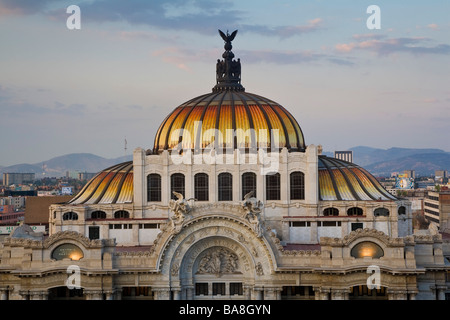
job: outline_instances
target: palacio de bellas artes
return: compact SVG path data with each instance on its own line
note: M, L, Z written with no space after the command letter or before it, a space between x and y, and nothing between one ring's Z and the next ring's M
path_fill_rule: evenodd
M157 129L152 149L134 148L132 161L117 164L99 172L68 202L49 206L48 233L37 233L24 223L5 238L0 249L0 300L308 300L444 300L450 292L450 246L448 234L436 229L414 231L411 203L387 192L372 174L357 164L323 155L321 145L307 144L300 125L287 108L262 95L246 92L241 76L241 60L234 56L232 43L238 32L218 32L225 49L221 57L211 63L211 73L216 72L216 82L208 93L187 100L168 114Z

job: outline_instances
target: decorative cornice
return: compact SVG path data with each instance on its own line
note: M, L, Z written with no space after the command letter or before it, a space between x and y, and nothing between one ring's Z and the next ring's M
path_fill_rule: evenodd
M387 235L381 231L374 229L364 228L366 229L358 229L352 232L346 236L342 238L321 237L320 245L339 246L347 246L358 239L368 237L377 239L382 242L387 246L393 247L396 246L404 246L405 243L403 238L392 238Z
M115 239L100 239L92 240L79 233L75 231L62 231L54 234L50 236L50 237L43 241L43 247L48 248L57 242L64 240L72 240L81 243L84 247L89 248L99 248L105 246L115 246Z
M80 243L87 248L98 248L106 246L115 246L115 239L102 239L92 240L77 232L73 231L62 231L54 234L44 240L35 240L27 238L15 238L7 237L4 241L4 245L15 247L33 248L40 249L46 249L52 246L54 243L66 240L71 240Z

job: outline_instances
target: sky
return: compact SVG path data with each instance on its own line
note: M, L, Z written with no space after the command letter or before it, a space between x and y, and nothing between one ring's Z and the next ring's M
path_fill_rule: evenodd
M0 166L39 162L70 153L93 153L108 159L131 154L134 148L152 149L156 131L166 116L179 105L194 97L210 92L215 83L215 64L224 50L218 31L239 31L233 42L233 52L242 63L242 83L246 91L264 96L278 102L293 114L303 131L306 144L322 145L325 151L343 150L360 145L386 149L393 147L412 148L437 148L450 151L449 127L450 119L450 2L446 0L415 1L347 0L286 1L248 0L176 0L172 1L148 0L0 0ZM79 29L67 28L74 20L73 11L66 12L70 4L80 7ZM379 15L367 10L370 5L379 6ZM379 21L379 29L368 28L368 21L370 26Z

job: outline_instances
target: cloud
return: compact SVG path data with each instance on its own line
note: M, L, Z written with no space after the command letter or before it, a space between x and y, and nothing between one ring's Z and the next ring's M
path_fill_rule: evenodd
M66 116L83 116L87 111L87 107L85 104L75 103L66 104L59 101L54 101L51 103L40 102L38 97L34 94L42 90L38 89L26 87L6 87L0 85L0 100L1 104L0 113L0 118L5 119L21 119L24 117L30 117L55 115Z
M85 0L77 3L81 11L83 23L125 22L131 25L139 25L153 27L163 30L171 30L190 31L205 35L217 35L217 29L235 26L245 32L251 32L271 37L277 37L284 39L294 36L321 30L323 21L320 17L312 19L303 24L297 25L272 26L252 24L246 24L248 12L233 9L234 3L229 0L173 0L169 1L163 0ZM0 0L0 14L35 14L40 13L56 21L67 18L66 7L69 5L53 0ZM160 36L155 32L151 34L122 33L122 37L147 37L161 40Z
M141 25L160 28L160 29L193 31L198 33L210 35L217 32L217 26L235 24L238 22L241 12L236 10L230 9L232 6L230 1L224 0L173 0L169 2L162 0L129 0L125 1L121 0L99 0L95 1L87 1L79 3L84 22L93 23L116 22L126 22L132 25ZM65 12L60 9L47 12L52 17L58 17Z
M437 24L433 23L428 25L427 24L427 28L434 30L439 30L439 26Z
M5 15L27 15L34 14L40 12L46 9L49 4L58 0L0 0L0 16Z
M344 66L354 66L352 58L319 53L312 51L302 51L262 50L240 50L236 54L236 58L240 58L245 64L264 63L271 63L281 65L289 65L316 62L324 62ZM220 56L221 52L217 50L195 50L173 46L151 52L153 57L160 57L162 61L174 65L178 68L187 71L191 71L189 64L195 62L216 61Z
M316 31L322 28L322 24L323 20L320 18L314 18L316 19L309 20L307 24L302 25L288 26L282 26L270 27L263 25L242 25L243 32L247 31L257 33L266 36L276 36L285 39L293 36Z
M335 44L335 49L337 52L344 53L349 53L356 50L364 50L373 52L381 56L396 53L407 53L415 55L433 54L444 55L450 54L450 45L443 43L431 46L426 46L426 44L432 42L432 39L423 37L413 37L391 38L384 36L354 35L353 39L358 40L355 42Z

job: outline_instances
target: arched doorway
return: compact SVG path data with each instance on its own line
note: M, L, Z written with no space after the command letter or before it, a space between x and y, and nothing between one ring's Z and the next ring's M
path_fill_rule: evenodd
M246 249L231 239L220 237L211 237L203 240L198 243L188 252L183 260L181 280L182 288L193 288L192 299L245 299L250 297L250 293L247 289L254 284L254 270L253 263L247 253Z
M192 220L178 233L164 244L165 249L160 251L162 276L168 277L173 299L260 299L261 290L268 281L268 277L273 271L274 256L264 236L259 237L253 228L233 218L224 219L224 216L210 216L205 219Z
M228 238L217 236L202 239L190 248L186 253L183 258L180 270L180 281L182 298L187 299L201 300L222 299L249 299L251 295L249 289L254 285L255 279L255 270L254 263L249 255L246 248L237 242Z

